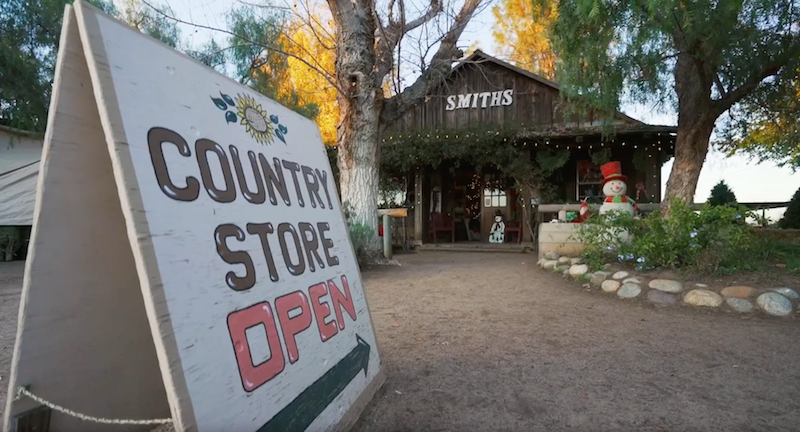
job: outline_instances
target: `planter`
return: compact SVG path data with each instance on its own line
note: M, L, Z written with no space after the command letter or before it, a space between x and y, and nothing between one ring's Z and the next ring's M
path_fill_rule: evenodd
M539 225L538 248L538 255L540 259L548 252L555 252L560 255L573 256L581 256L585 245L577 240L580 230L580 224L572 223L543 223Z

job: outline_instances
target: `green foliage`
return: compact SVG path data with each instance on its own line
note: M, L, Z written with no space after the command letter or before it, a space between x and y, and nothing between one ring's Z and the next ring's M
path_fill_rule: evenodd
M227 60L225 54L225 49L220 46L213 38L198 50L190 50L186 52L186 54L207 66L220 72L223 72Z
M383 140L381 151L381 171L394 174L406 174L418 167L436 167L445 161L452 161L458 166L463 163L472 165L479 173L485 168L496 169L514 178L518 184L518 189L527 188L545 195L550 186L547 180L554 172L565 165L570 156L570 150L550 148L544 139L525 139L520 137L523 125L503 125L491 130L481 127L435 131L411 134L399 134L387 136Z
M642 219L635 219L627 214L616 212L594 215L581 226L580 237L585 243L585 258L594 268L610 261L632 262L639 271L658 268L671 268L713 273L726 273L736 270L752 270L759 260L766 259L769 254L768 249L745 221L752 215L747 209L735 206L704 206L698 213L679 200L671 207L669 217L665 217L659 212L655 212ZM632 234L632 238L627 241L617 233L624 232Z
M646 172L647 166L647 162L648 158L654 157L651 155L657 152L643 148L637 148L634 152L633 158L632 162L637 171ZM661 151L663 152L658 152L659 163L659 167L663 166L671 157L667 154L669 153Z
M286 32L289 16L279 10L257 9L251 6L233 9L229 17L231 32L235 35L230 38L230 59L235 68L235 75L240 82L308 118L315 119L319 112L319 107L314 104L301 104L297 92L291 91L288 96L283 96L280 91L280 86L287 81L289 69L287 56L275 50L289 51L283 46L285 39L281 36ZM206 47L206 50L196 55L209 62L219 62L219 51L213 51L213 47ZM215 58L211 53L217 53Z
M22 237L20 228L16 227L0 227L0 251L4 256L6 261L12 260L15 253L18 251L22 244Z
M606 164L612 160L612 152L610 148L605 148L596 152L590 152L590 156L593 164L599 166Z
M800 10L794 0L604 0L564 0L559 3L558 18L553 29L553 46L561 62L556 74L569 111L584 112L589 109L603 113L609 120L619 106L622 95L641 103L670 103L678 105L679 116L683 108L702 112L714 120L738 101L743 101L743 121L761 104L765 104L764 113L789 113L791 108L784 103L797 93L785 91L797 80L800 61L800 40L796 24L800 18ZM687 97L679 100L673 90L682 90Z
M170 6L158 5L153 5L153 7L146 5L140 0L122 0L122 11L119 17L129 25L141 32L173 48L177 47L180 41L180 30L175 21L169 18L175 15Z
M65 5L72 2L67 0L41 0L37 1L15 0L2 0L0 4L0 123L24 130L43 131L45 127L58 44ZM109 1L90 1L106 11L113 12L113 4Z
M800 189L798 189L793 196L781 220L778 223L778 227L786 229L800 229Z
M734 193L722 179L719 183L712 188L709 199L708 200L708 204L712 206L719 206L724 205L733 204L737 202L737 200Z
M65 6L73 0L39 0L35 1L13 0L2 0L0 4L0 124L31 131L41 131L45 129L55 65ZM129 15L135 21L134 26L149 35L161 40L174 47L178 42L179 34L176 24L152 9L138 8L138 14ZM120 15L111 0L89 0L88 2L112 15ZM160 9L169 13L168 8ZM123 14L122 19L129 18Z
M749 156L761 162L770 160L781 166L788 166L796 170L800 165L800 81L796 77L763 83L764 91L754 95L732 110L732 114L719 145L731 155L739 153Z
M374 229L362 221L358 220L353 217L352 205L348 202L342 204L346 222L348 227L348 231L358 263L362 266L369 262L369 245L374 242L377 234Z

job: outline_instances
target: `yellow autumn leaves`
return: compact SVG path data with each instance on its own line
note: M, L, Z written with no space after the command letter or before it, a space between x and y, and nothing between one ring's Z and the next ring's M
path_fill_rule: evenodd
M535 73L550 79L554 79L555 69L555 58L547 32L556 20L558 15L557 2L553 0L542 2L527 0L500 0L500 4L493 7L492 11L495 21L493 36L499 51L494 55L510 62L521 68Z
M316 120L320 128L324 142L328 145L336 145L336 129L339 119L336 90L319 71L334 77L335 65L335 28L327 10L323 5L314 10L309 9L308 3L301 4L285 34L284 45L291 54L303 59L289 57L287 76L282 78L279 90L280 96L287 96L293 92L298 95L300 106L315 104L319 110ZM500 0L500 4L491 9L495 19L493 34L498 57L508 60L522 68L552 79L554 75L555 59L547 33L557 17L557 3L553 0L547 0L546 5L524 0ZM387 81L384 89L388 97L395 93ZM308 66L305 62L311 64L316 70Z

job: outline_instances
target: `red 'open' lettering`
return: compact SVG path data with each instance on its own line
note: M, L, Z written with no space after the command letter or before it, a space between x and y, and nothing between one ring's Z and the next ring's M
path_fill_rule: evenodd
M309 327L312 321L311 313L306 295L301 291L294 292L280 297L275 300L276 313L281 326L285 344L290 363L294 363L299 359L299 355L295 336ZM289 316L289 312L300 307L300 313L291 319Z
M241 310L233 312L228 315L227 322L236 357L243 386L246 392L251 392L276 376L284 369L285 363L280 340L270 304L266 302L262 302ZM258 365L253 365L249 343L246 336L246 329L262 324L265 328L270 354L270 358Z
M344 330L345 324L343 319L342 306L354 322L356 319L356 314L352 298L346 276L342 275L341 280L342 286L344 290L344 295L331 279L327 282L337 321L340 330Z
M330 314L330 308L326 302L320 302L321 297L327 294L326 284L323 282L318 284L314 285L309 288L309 294L311 298L311 302L314 312L319 330L321 340L324 342L338 333L336 326L336 322L332 320L332 321L326 324L325 320Z

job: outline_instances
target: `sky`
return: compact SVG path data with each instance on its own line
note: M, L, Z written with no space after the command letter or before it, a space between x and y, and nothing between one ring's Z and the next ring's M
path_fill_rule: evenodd
M740 202L756 202L789 201L794 193L800 186L800 174L795 175L790 168L782 168L773 163L768 162L759 164L744 156L737 155L729 158L720 152L712 149L707 157L700 176L694 202L703 202L708 198L711 188L721 180L725 181L733 191ZM170 6L178 18L195 23L218 28L226 28L226 14L234 5L259 4L260 0L162 0L163 4ZM486 9L474 17L464 32L459 45L465 49L477 41L480 48L491 55L496 52L491 32L494 22L490 7ZM622 104L622 111L634 118L651 124L668 125L677 125L677 116L674 112L654 113L649 107L630 104ZM183 39L193 47L198 47L214 37L220 42L224 41L225 35L214 36L214 32L185 25L180 25ZM662 191L666 191L666 184L672 165L671 160L662 167ZM779 219L785 209L776 209L766 213L774 220ZM290 4L289 0L275 0L276 4L285 1Z

